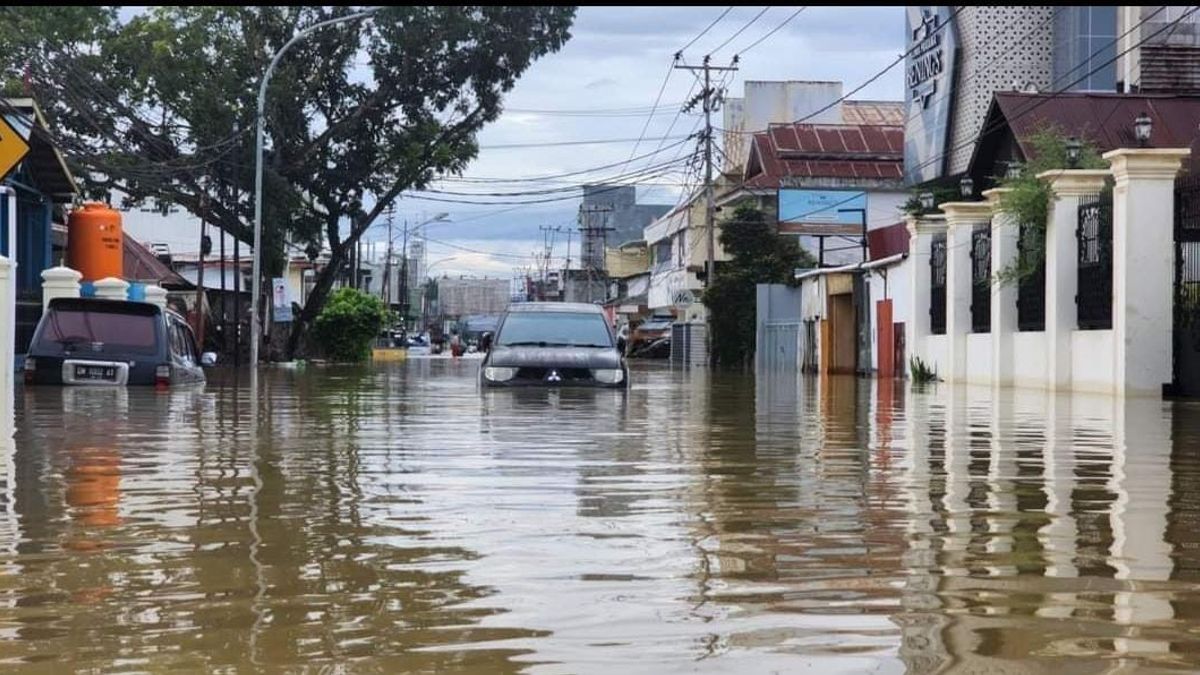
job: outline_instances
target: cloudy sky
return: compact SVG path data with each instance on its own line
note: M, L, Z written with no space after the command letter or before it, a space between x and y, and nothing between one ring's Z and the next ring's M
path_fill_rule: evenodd
M430 272L512 278L515 268L533 265L532 251L543 248L542 226L560 226L553 255L560 264L567 252L565 230L577 228L578 185L652 168L637 179L639 203L675 204L681 195L686 170L665 173L652 167L686 155L695 141L679 142L701 124L700 113L678 113L697 81L689 72L671 69L673 55L683 48L683 63L698 64L711 52L714 65L726 65L739 53L739 70L726 80L728 97L741 97L745 80L801 80L842 81L847 93L887 67L904 51L903 7L809 7L777 30L799 7L704 7L581 7L577 14L570 39L563 49L534 63L506 99L504 115L478 135L482 151L463 177L439 182L424 197L486 204L447 203L408 196L397 203L395 224L424 222L446 212L447 220L426 226ZM852 98L901 100L903 93L903 69L897 66ZM167 218L182 231L180 247L194 239L194 220L181 214ZM386 246L387 228L382 223L366 234L381 252ZM534 196L463 196L444 193L482 193L543 192ZM496 182L564 174L575 174L555 180ZM579 262L578 232L572 237L574 261ZM140 10L126 7L125 19ZM649 114L662 89L658 109ZM157 224L158 240L167 229ZM650 156L628 163L632 156Z
M480 134L481 154L461 180L446 180L433 188L456 193L543 191L620 175L645 127L645 135L635 154L641 156L677 142L671 137L688 135L700 121L699 115L676 115L696 80L686 71L670 71L656 115L649 115L675 54L726 10L724 6L700 7L582 7L578 12L570 40L562 50L533 64L506 100L504 115ZM716 65L727 65L734 54L741 52L738 72L728 81L728 96L740 97L744 80L841 80L847 93L891 63L904 49L903 7L810 7L753 49L746 48L790 17L799 7L735 7L683 54L685 63L698 64L710 52ZM570 191L536 196L484 197L426 194L441 199L499 202L573 197L548 203L468 205L404 198L397 204L397 218L416 223L446 211L450 221L427 226L430 264L440 261L432 272L512 277L514 268L532 264L530 253L544 242L539 225L574 227L579 202ZM676 204L683 174L652 174L638 185L638 202ZM852 98L901 100L903 93L902 68L897 67ZM614 168L552 181L516 183L478 182L483 179L534 177L576 172L613 164ZM670 160L688 148L680 146L628 165L627 172ZM624 139L628 142L542 147L503 147L520 145ZM554 256L566 256L565 234L558 235ZM578 260L578 236L574 237L574 258ZM386 238L381 227L374 238Z

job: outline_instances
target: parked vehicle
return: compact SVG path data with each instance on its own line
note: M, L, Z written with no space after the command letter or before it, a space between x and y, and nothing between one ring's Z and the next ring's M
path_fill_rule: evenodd
M502 317L496 334L484 333L481 344L486 353L480 371L481 384L486 387L523 386L564 386L627 387L628 372L624 359L624 340L615 337L601 308L595 305L551 302L532 302L512 305Z
M654 358L669 358L672 326L672 319L666 318L654 317L645 321L633 330L630 342L630 356Z
M183 317L175 312L150 303L86 298L57 298L51 300L35 331L25 364L25 383L32 385L103 385L114 386L137 385L168 386L206 382L202 367L216 364L216 354L209 353L200 354L192 331Z

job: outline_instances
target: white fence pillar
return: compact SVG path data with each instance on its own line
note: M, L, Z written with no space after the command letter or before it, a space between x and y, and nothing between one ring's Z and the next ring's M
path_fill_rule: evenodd
M911 268L909 294L909 304L911 315L906 323L905 336L906 349L908 357L917 356L934 366L933 360L926 348L926 342L931 332L930 303L931 272L930 267L931 246L934 235L945 231L945 220L939 216L911 217L906 220L910 239L909 257ZM896 364L903 373L908 371L908 364Z
M999 211L998 206L1003 196L1011 188L996 188L984 191L983 195L993 206L994 213L991 223L991 263L993 278L991 285L992 378L993 387L1011 386L1014 381L1014 360L1013 345L1014 335L1018 330L1017 301L1017 284L1013 282L1000 283L995 280L995 275L1013 266L1017 262L1019 226L1012 215Z
M113 277L108 277L94 282L97 298L115 300L128 300L128 295L129 283L121 279Z
M15 296L14 292L16 263L0 255L0 430L10 434L13 426L15 361Z
M947 267L946 290L947 301L946 320L948 365L947 381L967 381L967 337L972 331L971 311L973 286L971 249L973 232L976 226L990 224L993 206L988 202L948 202L939 205L945 216L947 227Z
M145 288L145 301L149 303L154 304L164 309L167 307L167 290L157 285L147 285Z
M1173 280L1174 270L1173 232L1174 212L1174 182L1183 158L1191 154L1188 148L1137 149L1123 148L1102 155L1110 162L1115 180L1113 207L1113 300L1114 394L1161 394L1163 384L1172 381Z
M43 281L43 298L44 308L48 306L52 299L61 297L76 298L80 297L80 282L82 275L79 271L63 266L58 266L44 270L41 274Z
M1077 247L1078 208L1081 197L1098 193L1109 175L1108 170L1055 170L1041 173L1038 178L1048 182L1053 194L1046 225L1045 248L1045 319L1047 379L1046 386L1050 389L1069 389L1072 384L1072 334L1077 328L1077 309L1076 305L1078 265Z

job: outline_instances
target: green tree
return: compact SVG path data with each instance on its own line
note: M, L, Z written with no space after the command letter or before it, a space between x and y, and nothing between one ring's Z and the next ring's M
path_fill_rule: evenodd
M314 322L313 335L327 357L340 362L358 362L366 360L370 356L372 342L387 324L389 315L380 299L359 290L347 287L334 291Z
M295 354L353 247L393 201L405 191L424 187L438 175L461 173L477 153L476 132L500 115L503 97L536 59L559 50L568 39L576 8L539 6L401 6L384 8L371 19L323 28L291 47L274 74L267 94L264 220L264 272L277 275L283 263L285 242L327 244L332 261L319 275L289 339L289 352ZM253 134L257 89L273 53L305 26L357 11L350 7L153 7L124 22L113 8L27 7L0 9L0 39L7 46L0 58L0 76L8 88L25 87L45 111L55 142L94 197L115 188L128 195L130 204L177 205L248 242L252 241Z
M815 267L816 261L791 238L775 234L765 215L754 207L738 207L731 219L721 222L720 244L732 259L717 266L715 278L703 293L703 302L709 308L714 359L719 366L744 367L753 359L755 340L756 285L762 283L792 283L795 269L805 267Z

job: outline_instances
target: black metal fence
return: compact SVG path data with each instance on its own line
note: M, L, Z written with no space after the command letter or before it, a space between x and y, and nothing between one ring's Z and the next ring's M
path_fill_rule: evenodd
M973 228L971 239L970 255L972 272L971 308L972 333L989 333L991 325L991 229L989 224Z
M1045 331L1045 256L1044 231L1034 225L1024 223L1019 225L1017 247L1017 256L1019 273L1017 293L1017 322L1019 331Z
M1112 208L1111 193L1103 193L1081 199L1078 209L1078 221L1076 233L1078 248L1078 282L1076 300L1079 329L1112 329Z
M930 256L931 277L930 292L930 308L931 334L940 335L946 333L946 288L947 238L945 233L933 234Z
M1177 178L1175 189L1175 210L1174 233L1175 250L1173 348L1173 389L1175 395L1200 396L1200 175Z

